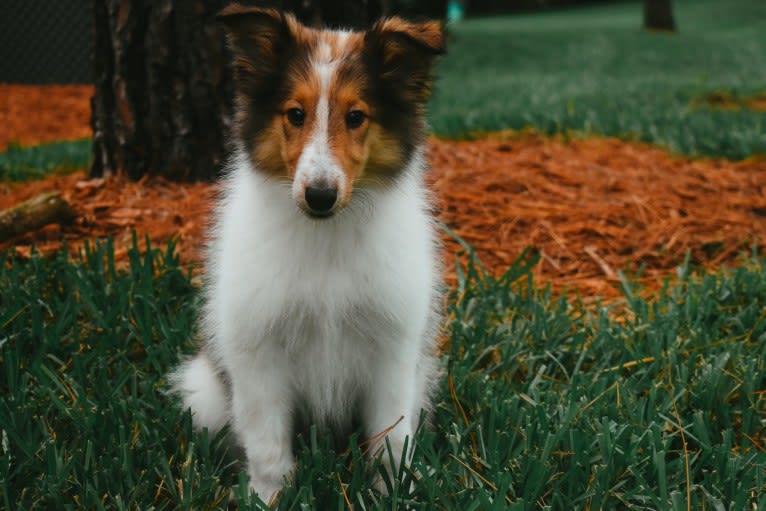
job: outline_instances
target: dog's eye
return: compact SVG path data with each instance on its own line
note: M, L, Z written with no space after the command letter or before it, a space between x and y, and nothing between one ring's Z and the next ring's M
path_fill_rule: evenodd
M358 110L354 110L346 113L346 124L349 129L355 129L360 127L363 123L366 117L363 111Z
M292 108L286 111L286 115L288 120L293 126L300 127L304 125L305 119L305 111L299 108Z

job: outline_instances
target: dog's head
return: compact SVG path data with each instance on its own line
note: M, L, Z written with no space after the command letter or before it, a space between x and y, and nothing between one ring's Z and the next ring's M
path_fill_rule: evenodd
M425 137L424 108L430 92L432 66L436 56L444 52L444 36L440 22L412 23L396 17L381 20L366 32L318 30L302 25L292 16L273 9L246 7L234 4L223 10L218 17L226 25L234 58L234 69L237 92L235 135L258 171L292 183L292 197L303 211L314 217L328 217L349 204L355 186L387 186L397 177Z

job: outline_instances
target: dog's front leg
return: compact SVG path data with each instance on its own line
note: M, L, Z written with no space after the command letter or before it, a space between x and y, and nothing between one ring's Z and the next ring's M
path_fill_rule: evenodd
M421 401L421 396L417 396L418 388L416 371L417 361L415 354L400 353L385 354L376 360L375 376L364 406L364 419L369 432L375 440L372 445L371 452L374 456L382 453L382 464L392 480L396 475L400 461L409 464L412 448L414 425L418 412L416 408ZM386 488L385 483L379 476L374 485L383 492ZM405 443L409 452L404 453ZM390 456L388 449L390 445Z
M272 356L259 356L255 361L248 357L240 357L235 363L231 372L232 382L232 400L233 426L246 453L250 488L256 492L262 500L268 503L283 486L285 477L289 476L294 464L291 446L291 408L290 385L287 379L289 372Z

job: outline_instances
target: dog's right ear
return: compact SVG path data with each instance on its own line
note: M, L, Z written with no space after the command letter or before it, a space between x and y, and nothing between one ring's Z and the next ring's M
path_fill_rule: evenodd
M248 81L258 83L264 83L275 76L280 72L280 64L294 45L297 22L294 17L274 9L243 6L239 4L230 4L217 15L217 20L225 25L230 46L234 54L234 63L235 78L240 81Z

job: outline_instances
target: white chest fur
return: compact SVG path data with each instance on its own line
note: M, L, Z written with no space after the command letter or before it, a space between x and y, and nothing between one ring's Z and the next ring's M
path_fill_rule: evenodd
M287 184L275 183L254 172L241 158L228 182L210 258L210 284L206 314L206 330L213 350L227 367L227 359L272 356L275 364L285 364L293 387L320 416L344 411L353 392L369 386L375 372L373 366L385 349L399 357L418 358L431 315L437 274L432 226L418 172L406 174L397 186L385 191L359 191L349 207L333 219L311 220L292 203Z

